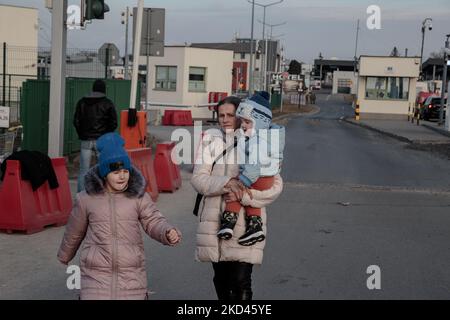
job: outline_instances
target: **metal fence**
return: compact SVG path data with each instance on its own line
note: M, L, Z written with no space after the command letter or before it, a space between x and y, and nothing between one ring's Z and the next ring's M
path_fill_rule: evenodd
M11 46L6 43L0 43L0 105L10 107L10 123L13 125L20 121L20 102L22 94L22 87L24 82L29 79L46 79L50 78L51 70L51 48L47 47L31 47ZM115 63L121 63L120 57L116 57L108 49L99 54L99 50L95 49L90 49L68 48L66 52L66 59L65 76L72 78L95 78L112 79L120 77L123 73L121 66Z

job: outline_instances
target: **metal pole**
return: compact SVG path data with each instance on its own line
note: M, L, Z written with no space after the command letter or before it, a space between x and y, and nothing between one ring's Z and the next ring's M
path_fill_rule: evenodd
M431 24L432 20L431 18L427 18L422 21L422 40L421 47L420 64L420 74L419 72L420 79L423 79L422 69L423 53L424 41L426 25L428 20L430 23L429 27L431 31Z
M148 107L149 97L150 89L149 91L150 77L149 67L150 63L149 61L150 51L150 10L149 8L146 12L147 18L146 16L147 30L147 36L146 41L147 39L146 48L146 88L145 105L145 109L146 111Z
M426 27L422 26L422 41L421 46L420 63L420 67L419 76L421 80L422 78L422 64L423 54L424 40L425 32L425 28Z
M107 79L108 77L109 58L109 47L110 46L106 47L105 54L105 65L104 78Z
M66 22L67 10L67 0L53 1L52 16L52 36L51 61L52 65L51 69L50 86L49 130L48 135L48 153L49 157L59 157L63 155L64 129L65 88L66 54L67 30Z
M138 69L140 53L141 36L142 30L142 20L144 0L139 0L138 5L136 21L135 38L134 40L133 57L132 82L131 83L130 104L129 109L135 109L136 107L137 83L138 77Z
M128 32L129 8L127 5L126 9L126 13L125 24L126 25L125 32L125 67L124 73L125 71L124 78L126 80L130 79L129 78L129 71L128 73L129 65L128 44Z
M264 57L261 61L261 70L263 81L263 90L267 90L267 39L265 42L265 50ZM264 11L263 24L263 31L262 35L263 35L262 39L263 41L266 39L265 34L265 26L266 8L280 3L284 1L285 0L278 0L278 1L263 5L256 2L251 2L247 0L248 2L258 6L263 7Z
M283 108L283 89L284 83L284 79L283 77L281 81L280 96L280 113L282 112Z
M253 47L254 49L253 42L254 22L254 12L255 2L256 1L252 0L252 12L251 27L251 31L250 50L250 57L249 84L249 95L251 96L253 92Z
M9 74L8 77L9 78L8 81L8 97L9 107L11 107L11 74ZM5 106L7 105L5 104L4 104Z
M262 38L264 42L265 50L263 58L261 62L262 75L263 81L263 90L266 90L266 80L265 82L266 75L265 77L266 71L266 65L267 57L266 59L267 51L267 41L264 41L265 40L265 26L266 10L266 6L263 6L263 19Z
M267 36L265 39L265 51L264 58L265 56L264 67L264 90L267 91L268 91L267 78L268 60L267 56L268 54L268 45Z
M447 62L447 57L448 59L447 51L450 47L449 42L450 34L449 34L445 37L447 37L445 44L444 54L443 73L442 83L441 96L440 110L439 119L439 125L440 125L444 124L444 120L443 118L444 114L444 110L445 104L444 105L445 99L445 94L447 87L447 67L448 69ZM447 109L447 115L445 116L449 117L449 113Z
M3 42L3 81L2 85L3 89L3 105L5 105L6 95L6 42Z
M359 33L359 24L360 20L358 18L357 23L357 28L356 37L355 46L354 61L355 61L354 66L354 71L356 71L357 52L358 43Z

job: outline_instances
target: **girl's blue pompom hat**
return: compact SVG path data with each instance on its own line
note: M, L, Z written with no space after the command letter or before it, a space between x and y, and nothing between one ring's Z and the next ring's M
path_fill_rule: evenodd
M127 153L124 148L125 141L123 139L120 135L114 132L113 132L102 135L96 142L96 147L100 154L99 157L99 173L102 178L106 177L110 172L122 169L131 170L131 162L129 157Z

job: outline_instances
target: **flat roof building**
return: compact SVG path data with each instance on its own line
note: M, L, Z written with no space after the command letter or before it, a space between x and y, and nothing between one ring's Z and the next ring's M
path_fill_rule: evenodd
M416 95L416 84L419 72L420 57L402 57L380 56L361 56L359 60L358 100L361 119L375 118L384 119L406 118L409 112L409 109L414 107Z

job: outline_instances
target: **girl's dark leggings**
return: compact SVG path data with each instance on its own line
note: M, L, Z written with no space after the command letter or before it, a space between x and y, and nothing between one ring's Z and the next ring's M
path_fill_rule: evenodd
M225 261L223 262L213 263L214 275L213 281L215 286L216 292L219 300L229 301L252 300L251 276L253 265L249 263L232 261Z

